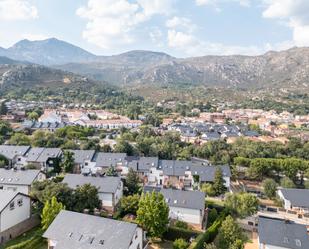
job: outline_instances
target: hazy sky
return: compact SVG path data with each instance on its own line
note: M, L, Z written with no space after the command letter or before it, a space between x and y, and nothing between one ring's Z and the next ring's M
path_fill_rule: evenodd
M96 54L108 55L135 49L142 49L166 52L175 56L182 57L209 54L259 54L271 49L276 50L284 49L294 46L309 46L309 0L0 0L0 47L9 47L19 40L26 38L32 40L55 37L82 47Z

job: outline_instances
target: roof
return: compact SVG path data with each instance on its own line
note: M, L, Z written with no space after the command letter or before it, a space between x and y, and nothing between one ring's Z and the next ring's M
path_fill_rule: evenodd
M108 167L113 166L115 167L117 163L124 163L126 157L126 153L106 153L100 152L96 154L94 160L96 162L96 166L99 167Z
M121 182L121 178L119 177L110 177L106 176L102 177L87 176L75 174L66 174L63 180L63 183L67 183L70 188L74 189L78 187L86 184L90 184L98 189L99 192L110 193L115 193L117 189L117 188Z
M110 219L63 210L58 215L43 235L43 237L57 241L56 249L128 249L137 229L137 225L131 223Z
M161 191L161 187L159 186L153 186L147 185L143 187L143 192L146 193L156 191L154 192L159 192Z
M0 154L6 157L6 158L10 160L14 159L15 156L22 156L26 154L26 153L30 148L30 146L22 146L4 145L0 145Z
M0 167L0 184L4 184L23 185L31 185L38 175L39 175L40 171L41 170L15 170L1 169Z
M0 206L0 211L1 213L3 209L18 195L23 195L29 197L26 195L18 192L12 191L8 191L0 190L0 201L1 199Z
M187 161L169 160L160 160L159 163L158 168L163 170L163 174L165 175L172 176L184 176L186 171L189 171L192 164L191 161Z
M161 192L169 206L174 207L179 207L191 209L197 209L201 210L205 208L205 193L198 191L188 191L169 189L162 189Z
M283 188L285 189L280 189L281 193L283 194L284 198L290 201L292 205L292 206L299 207L308 207L309 209L309 189L291 189Z
M309 249L309 235L308 237L306 226L289 221L282 220L263 217L260 216L259 219L258 229L259 235L259 239L260 243L263 243L279 247L294 249Z
M195 164L193 164L191 168L192 175L199 175L200 181L201 182L212 182L214 179L216 170L219 168L223 171L222 172L223 177L231 177L231 173L230 168L228 165L216 166L203 166Z
M75 163L81 164L85 162L86 160L90 160L90 162L93 158L95 154L95 150L69 150L69 151L74 153L74 155L73 155Z
M53 158L60 157L62 153L61 149L59 148L45 148L39 156L36 161L39 162L46 162L49 158Z
M38 147L34 148L31 148L26 155L27 157L27 161L30 162L35 162L44 150L44 148L42 147Z

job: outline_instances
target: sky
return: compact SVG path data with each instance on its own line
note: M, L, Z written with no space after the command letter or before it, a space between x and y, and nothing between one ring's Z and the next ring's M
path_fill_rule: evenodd
M217 55L228 55L233 54L256 55L271 50L282 50L297 46L309 46L309 0L0 0L0 47L8 48L21 39L40 40L54 37L72 43L98 55L107 55L116 54L132 50L144 50L161 51L179 57L199 56L212 54Z

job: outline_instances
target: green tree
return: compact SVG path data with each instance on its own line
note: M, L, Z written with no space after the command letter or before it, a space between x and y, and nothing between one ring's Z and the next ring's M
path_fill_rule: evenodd
M52 197L50 201L49 200L45 202L44 207L42 211L41 219L42 229L45 230L47 229L56 217L61 210L65 209L65 208L61 202L58 202L56 197Z
M232 213L238 217L243 218L250 216L254 214L258 211L258 205L259 203L257 197L249 193L240 193L236 194L229 194L226 196L225 203L226 208L228 208Z
M130 168L127 175L125 182L126 193L127 195L131 195L136 194L140 192L140 187L139 185L140 179L137 173L131 168Z
M31 139L26 135L22 133L16 133L12 135L8 142L8 144L13 145L30 145L31 141Z
M173 243L173 249L187 249L189 245L188 242L187 243L184 239L180 238L178 239L176 239Z
M7 107L6 106L5 101L2 101L0 105L0 115L6 115L8 111Z
M74 169L74 153L70 151L65 151L64 154L64 158L62 164L61 162L61 167L65 173L72 173Z
M116 144L114 150L116 152L121 153L125 153L129 156L135 155L134 154L134 148L130 143L123 139L119 139Z
M121 198L120 203L120 207L123 214L129 214L127 213L133 214L135 215L138 209L140 197L140 195L136 194L133 195L125 196Z
M142 195L139 203L139 207L137 211L137 221L140 226L148 232L151 237L162 237L163 233L167 230L167 225L169 221L168 217L169 213L169 208L162 194L153 192L151 193L147 193Z
M96 187L89 184L85 184L85 185L78 187L74 192L74 198L75 202L74 205L73 210L79 212L83 212L85 208L86 209L92 210L96 208L100 209L101 205L101 202L98 196L98 190Z
M296 186L293 181L289 178L287 177L283 177L280 182L280 186L284 188L296 188Z
M270 199L274 198L276 196L277 184L273 179L265 179L262 184L263 187L263 191L266 196Z
M114 177L118 176L118 174L115 168L116 167L111 166L107 169L106 174L106 176L110 176Z
M208 226L212 224L217 218L218 217L218 213L216 209L214 208L210 209L210 210L208 214L208 221L207 219L208 223Z
M241 229L231 216L227 216L225 220L223 221L218 234L218 244L220 249L231 249L233 245L234 249L237 244L238 248L239 249L241 249L244 244L247 240L246 236L243 234Z
M217 196L223 194L226 190L224 183L225 183L224 178L223 180L222 170L218 167L215 172L214 181L212 186L215 194Z
M213 188L213 185L209 183L203 183L200 188L202 192L204 192L206 195L211 196L215 196L216 194Z
M216 245L213 243L209 243L211 244L205 244L204 247L206 249L218 249Z
M33 120L38 120L39 116L39 114L37 112L33 111L27 114L28 119Z

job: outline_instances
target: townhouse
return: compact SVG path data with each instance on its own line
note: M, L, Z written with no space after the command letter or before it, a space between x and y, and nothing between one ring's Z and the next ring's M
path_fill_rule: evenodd
M30 197L22 193L11 191L0 191L0 245L9 240L22 234L25 230L24 226L21 225L22 223L27 221L31 216L31 202Z
M309 189L290 189L284 188L278 190L277 193L279 197L284 203L284 208L287 210L295 211L299 214L309 214Z
M100 248L117 249L143 249L143 231L136 224L110 219L90 215L62 210L58 215L43 235L43 237L48 238L48 249L94 249Z
M85 174L85 170L84 169L88 167L91 163L92 162L96 152L94 151L96 150L68 150L68 151L73 153L74 165L74 172L79 173L83 171Z
M39 170L23 170L5 169L1 169L0 167L0 190L3 191L13 191L19 193L26 194L26 195L30 194L31 189L31 185L36 181L42 181L46 178L45 173L44 173Z
M262 217L260 216L258 220L258 248L261 249L309 249L309 238L306 225L298 224L288 220L284 220L271 218Z
M114 211L115 208L123 194L123 184L120 177L99 177L87 176L75 174L66 174L63 180L63 183L66 183L70 188L75 189L80 186L87 184L94 186L98 189L98 196L102 203L102 207L108 211Z
M169 207L169 218L173 220L177 220L185 222L191 225L202 229L204 228L205 214L205 193L198 191L187 191L171 189L164 189L164 188L160 190L165 199L165 200Z
M23 160L26 154L30 149L30 146L18 146L4 145L0 145L0 155L4 156L8 161L8 166L12 167L16 165L16 164L20 164Z

